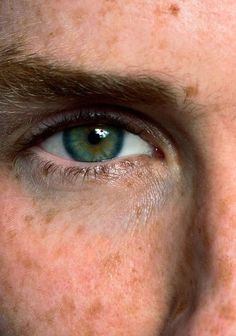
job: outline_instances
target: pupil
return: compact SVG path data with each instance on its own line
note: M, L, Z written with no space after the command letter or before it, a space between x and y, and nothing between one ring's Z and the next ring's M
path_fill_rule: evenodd
M100 130L100 133L99 131L95 129L96 130L92 130L88 135L88 140L90 143L90 144L94 145L98 145L104 137L104 133L103 135Z

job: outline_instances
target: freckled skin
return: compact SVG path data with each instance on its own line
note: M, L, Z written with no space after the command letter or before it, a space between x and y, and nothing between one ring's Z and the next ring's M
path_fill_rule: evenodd
M47 192L38 193L28 190L20 176L14 177L9 168L0 169L0 299L0 334L16 336L104 336L157 336L161 335L192 336L234 336L236 328L236 220L236 161L235 86L236 78L235 41L236 27L235 23L236 3L230 0L184 1L97 0L91 5L91 0L77 1L53 0L17 1L3 0L0 4L0 30L2 39L22 41L26 51L51 58L59 62L91 70L141 74L160 75L183 86L186 99L194 98L202 109L189 115L183 113L173 116L173 130L180 130L176 148L183 155L167 163L168 177L164 176L163 158L150 165L144 162L145 169L111 184L100 183L88 184L83 188L78 185L78 192ZM157 187L160 175L169 186L162 196Z

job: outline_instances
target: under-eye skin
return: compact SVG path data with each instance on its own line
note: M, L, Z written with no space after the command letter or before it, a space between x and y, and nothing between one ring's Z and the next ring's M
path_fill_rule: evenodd
M159 160L161 165L166 159L165 149L170 145L170 141L157 127L155 132L149 127L147 122L136 116L131 113L126 113L122 107L108 107L81 107L77 110L56 115L40 122L28 133L19 140L23 149L19 151L15 159L15 167L17 174L25 179L32 180L34 184L39 184L44 183L48 185L53 184L52 186L69 183L74 183L78 180L94 180L102 177L103 181L122 176L141 168L142 169L153 160Z

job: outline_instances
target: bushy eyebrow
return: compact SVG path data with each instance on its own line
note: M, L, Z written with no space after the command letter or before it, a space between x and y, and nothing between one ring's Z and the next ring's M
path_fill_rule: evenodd
M175 105L181 102L186 104L186 93L180 85L173 85L169 82L158 77L141 73L135 74L125 74L108 71L106 72L90 71L78 66L78 68L64 64L60 64L35 55L27 55L21 54L17 48L12 47L4 50L0 50L0 106L11 104L16 108L20 107L20 103L28 103L41 99L47 103L53 102L60 98L79 98L83 99L84 97L93 98L109 98L125 102L150 104L157 103L163 105Z
M169 82L158 77L140 73L132 74L118 73L110 71L104 72L87 70L81 67L74 67L53 61L34 55L25 55L16 48L12 47L0 51L0 142L1 140L1 135L11 133L11 130L36 118L39 113L42 114L48 112L48 109L51 105L52 109L56 106L76 102L79 104L108 103L125 105L130 107L135 105L165 107L175 110L183 110L187 107L195 104L186 96L186 91L180 85L173 85Z

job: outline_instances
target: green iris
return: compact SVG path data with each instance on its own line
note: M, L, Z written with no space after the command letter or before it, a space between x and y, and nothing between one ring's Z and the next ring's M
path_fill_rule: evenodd
M111 126L81 126L77 127L68 129L63 132L63 143L67 152L74 160L84 162L96 162L111 159L117 156L121 150L123 145L124 139L124 130L120 128Z

